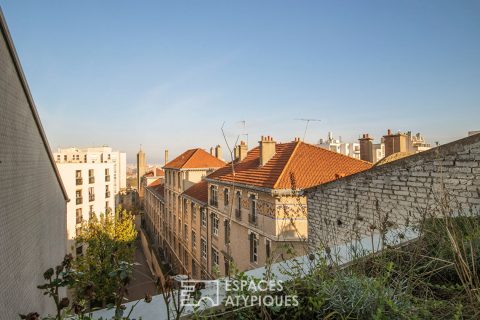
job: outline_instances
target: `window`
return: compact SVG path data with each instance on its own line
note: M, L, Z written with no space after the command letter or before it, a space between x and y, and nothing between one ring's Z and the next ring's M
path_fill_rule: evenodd
M95 182L94 174L94 170L93 169L89 169L89 183L91 184Z
M93 201L95 200L94 187L89 187L89 201Z
M206 239L201 238L201 257L206 260L207 258L207 244L205 240Z
M86 164L87 160L87 155L84 155L84 161Z
M187 240L188 242L188 237L187 224L184 224L184 235L186 243L188 243Z
M219 263L219 254L217 250L213 248L212 249L212 267L218 267Z
M271 240L267 239L266 240L266 257L269 258L270 258L271 254Z
M195 231L192 230L191 235L192 246L192 250L196 249L196 235Z
M83 219L82 212L82 208L77 208L76 211L76 224L81 224Z
M224 206L227 207L228 207L229 203L229 190L228 188L224 188Z
M236 196L236 207L235 214L237 219L240 220L241 220L241 191L237 191Z
M81 170L76 170L76 185L82 185L83 183L82 174Z
M187 199L184 199L183 201L183 205L184 219L187 216L188 212L188 204Z
M89 208L89 219L92 219L94 215L94 208L93 210L94 206L92 205L90 205Z
M108 182L110 181L110 177L109 168L106 168L105 171L105 181Z
M179 171L178 176L178 188L180 188L181 184L181 174Z
M67 155L64 155L64 161L67 161Z
M257 263L258 259L258 238L254 233L250 233L249 237L250 245L250 262L255 263Z
M257 221L257 212L256 208L257 204L257 200L255 195L251 195L250 198L250 209L249 222L252 224L256 225Z
M110 208L109 203L110 202L106 201L105 206L105 211L106 213L110 211Z
M82 190L76 190L76 204L79 205L77 204L82 204L83 200L82 199Z
M226 245L230 243L230 224L228 220L224 220L224 235L225 233L224 240Z
M61 159L61 155L57 155L57 161L60 161Z
M192 259L192 278L195 278L197 273L196 268L196 264L194 259Z
M218 207L218 200L217 193L218 189L217 187L212 185L211 187L210 185L210 205L217 207Z
M217 215L215 214L213 214L212 217L212 231L213 235L218 236L219 220Z
M105 197L108 198L110 197L110 192L109 185L106 185L105 190Z
M202 227L206 227L207 225L207 219L206 215L205 210L204 208L200 208L200 215L201 223Z
M195 221L196 221L196 208L194 203L192 201L191 206L191 212L192 220Z

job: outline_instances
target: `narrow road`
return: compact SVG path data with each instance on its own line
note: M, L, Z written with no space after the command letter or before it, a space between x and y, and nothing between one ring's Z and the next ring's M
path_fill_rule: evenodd
M128 301L143 299L147 293L152 295L156 294L155 281L154 277L152 275L144 254L143 252L140 238L137 238L136 242L135 261L136 263L134 267L133 275L133 279L128 287Z

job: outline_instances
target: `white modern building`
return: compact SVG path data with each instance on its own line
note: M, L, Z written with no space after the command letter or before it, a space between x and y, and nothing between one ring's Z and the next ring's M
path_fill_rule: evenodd
M341 138L337 139L334 138L332 132L328 132L328 138L324 140L325 139L320 139L318 145L323 148L329 150L349 156L360 160L360 144L355 142L353 143L347 142L343 142Z
M116 206L119 202L120 196L120 191L126 190L126 154L121 152L115 151L108 147L95 147L93 148L68 148L60 149L53 154L68 195L71 200L67 205L67 249L78 254L82 252L82 246L74 247L75 243L74 239L76 235L77 229L81 224L83 220L87 220L93 215L99 216L100 214L110 210L114 211Z

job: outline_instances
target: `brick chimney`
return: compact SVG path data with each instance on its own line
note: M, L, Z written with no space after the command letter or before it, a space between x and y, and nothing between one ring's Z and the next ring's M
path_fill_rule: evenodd
M222 157L222 150L220 145L217 145L215 148L215 157L221 160L223 160Z
M360 147L360 159L365 161L372 162L374 157L373 152L373 138L369 136L368 132L367 134L362 134L362 138L359 139Z
M240 141L240 144L235 147L234 152L234 156L236 161L242 161L247 156L248 148L248 147L244 141Z
M260 142L259 140L260 156L260 166L262 166L266 164L275 154L276 148L276 143L273 139L272 137L268 136L264 137L263 135Z
M168 149L165 149L165 154L164 158L165 166L168 162Z
M389 128L387 131L387 135L384 136L385 150L385 157L387 157L392 154L399 152L408 152L409 150L409 140L408 135L398 132L397 134L393 134L391 130Z

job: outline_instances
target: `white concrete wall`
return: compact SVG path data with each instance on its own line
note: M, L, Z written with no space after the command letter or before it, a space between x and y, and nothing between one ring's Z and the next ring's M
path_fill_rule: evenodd
M49 157L50 150L42 129L34 106L22 75L19 63L9 38L4 19L0 10L0 280L0 319L19 319L18 312L23 314L33 311L43 314L54 311L54 306L49 297L45 297L35 286L44 283L43 274L45 270L61 262L66 252L65 242L66 234L66 202L60 182L55 172L55 165Z

